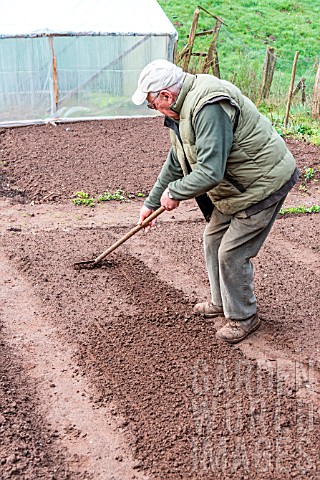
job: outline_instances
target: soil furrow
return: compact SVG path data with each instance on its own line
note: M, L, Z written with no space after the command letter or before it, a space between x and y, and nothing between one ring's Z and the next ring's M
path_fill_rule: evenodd
M95 402L95 393L85 379L72 359L77 349L76 343L72 346L66 344L47 314L41 311L41 301L34 294L23 277L9 266L2 254L0 271L2 280L1 291L4 307L1 317L3 327L2 336L10 345L4 342L1 349L5 360L12 357L9 349L20 354L20 359L13 357L11 361L3 364L1 374L3 388L0 392L0 398L3 405L1 419L3 442L1 452L1 460L4 467L2 479L11 478L14 474L24 479L42 478L46 479L80 478L84 480L120 480L146 478L138 475L121 432L120 421L116 421L110 411ZM17 421L18 425L10 439L8 421ZM19 298L19 302L5 302L10 296ZM21 437L21 446L17 446L15 437ZM12 378L8 378L11 369Z

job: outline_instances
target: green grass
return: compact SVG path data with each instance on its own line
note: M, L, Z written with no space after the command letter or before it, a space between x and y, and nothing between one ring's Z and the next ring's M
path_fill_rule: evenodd
M289 1L285 0L266 0L262 1L246 0L220 0L212 1L204 0L200 2L194 1L159 0L159 3L177 30L179 35L178 48L181 49L187 42L187 37L192 21L194 11L198 4L214 15L219 16L228 25L221 28L221 39L231 47L236 45L257 51L264 50L266 45L272 46L283 60L292 61L295 51L299 50L301 56L312 61L319 57L320 23L320 3L314 0ZM201 10L199 20L199 30L211 29L215 20ZM203 45L204 37L200 37L199 44Z

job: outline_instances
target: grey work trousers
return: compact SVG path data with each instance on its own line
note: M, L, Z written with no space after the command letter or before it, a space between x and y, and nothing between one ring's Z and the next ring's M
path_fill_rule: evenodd
M204 236L204 247L206 264L210 285L213 305L222 306L225 317L232 319L244 320L257 312L257 304L254 292L253 271L253 265L250 259L257 255L267 236L284 202L285 196L277 203L258 213L246 218L238 218L232 215L224 215L215 208L211 218L205 229Z

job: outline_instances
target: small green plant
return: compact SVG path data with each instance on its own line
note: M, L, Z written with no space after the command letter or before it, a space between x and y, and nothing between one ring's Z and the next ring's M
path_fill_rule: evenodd
M106 191L95 199L94 197L89 198L89 194L85 192L81 191L77 191L72 201L76 205L82 205L91 207L95 207L96 203L99 203L109 201L115 201L126 202L137 197L147 197L143 192L133 193L128 193L128 194L124 191L119 189L113 193Z
M121 190L115 191L117 192L112 193L108 191L104 192L103 194L98 196L97 201L100 202L115 200L118 201L123 201L123 202L127 201L126 197L125 196L125 192Z
M305 168L304 173L304 177L306 181L307 181L311 180L314 176L314 169L310 167L311 168Z
M320 213L320 205L314 205L310 207L299 206L297 207L289 207L281 209L279 213L282 215L287 214L293 214L312 213Z
M81 191L77 191L75 195L75 197L76 198L72 199L73 204L78 206L85 205L83 206L94 207L95 205L95 201L93 197L89 198L89 194L85 192Z

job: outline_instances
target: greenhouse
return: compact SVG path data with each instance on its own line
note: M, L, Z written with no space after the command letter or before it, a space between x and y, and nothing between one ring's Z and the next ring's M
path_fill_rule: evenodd
M3 0L0 24L0 126L6 126L67 121L150 115L150 111L144 106L135 106L130 99L135 90L140 71L149 62L158 58L173 60L178 34L156 0L57 0L51 4L38 0L19 1Z

